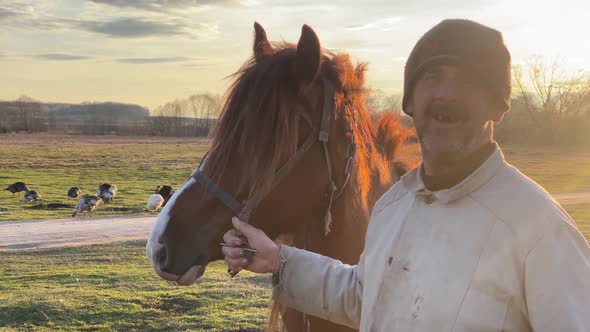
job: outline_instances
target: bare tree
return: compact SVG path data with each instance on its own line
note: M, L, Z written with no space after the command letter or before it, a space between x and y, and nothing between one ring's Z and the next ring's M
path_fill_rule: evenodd
M378 113L386 111L399 111L401 108L402 100L402 96L399 94L386 94L383 90L379 89L369 89L367 96L367 103L372 112Z
M548 64L542 56L532 56L527 63L529 74L529 79L532 87L531 91L538 105L538 111L560 118L564 116L574 115L582 111L583 104L590 92L590 73L583 71L578 71L574 73L567 73L559 62L555 60ZM528 92L526 88L521 83L520 90ZM520 73L515 70L515 81ZM519 81L523 82L521 76ZM529 105L529 109L533 105Z
M539 121L537 117L537 112L533 100L534 96L531 94L523 76L523 69L522 65L514 65L512 72L513 74L512 79L513 83L512 84L513 93L516 97L513 99L513 103L517 102L522 104L522 108L526 111L530 118L535 124L540 125Z
M208 94L197 94L189 97L187 103L189 109L194 119L194 125L195 135L200 136L208 135L209 130L219 108L219 97Z
M196 94L184 99L177 99L156 108L153 113L154 117L151 122L152 135L153 134L188 136L206 136L215 121L219 109L220 97L215 95L207 94Z
M42 112L43 110L40 101L34 99L26 95L22 95L16 100L16 104L20 119L21 119L21 129L27 132L39 131L43 129L44 122L42 118Z
M583 136L581 122L586 121L586 115L590 109L590 73L581 70L574 72L568 72L557 60L547 61L541 56L533 56L523 65L514 65L513 70L513 109L521 111L533 122L534 127L530 127L530 122L522 122L523 118L509 114L508 120L521 123L513 123L504 127L511 127L511 131L516 132L520 131L519 135L534 137L538 140L555 143L564 143L568 141L579 141L578 137Z

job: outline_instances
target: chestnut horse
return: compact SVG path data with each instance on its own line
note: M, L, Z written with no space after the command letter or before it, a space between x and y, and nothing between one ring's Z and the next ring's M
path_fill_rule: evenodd
M222 259L220 244L223 235L231 226L231 217L238 214L273 238L286 240L289 244L328 256L349 264L357 263L364 245L364 238L371 211L378 198L400 177L403 170L398 154L399 149L409 132L395 117L387 116L373 124L365 102L364 63L354 67L346 54L333 54L322 50L317 36L311 28L304 26L298 44L270 44L261 26L255 23L254 56L235 74L235 81L228 91L219 121L213 133L210 151L191 178L176 192L160 214L149 238L147 252L157 274L166 279L185 285L193 284L204 272L208 262ZM350 331L350 329L273 304L271 321L282 322L281 328L290 331Z

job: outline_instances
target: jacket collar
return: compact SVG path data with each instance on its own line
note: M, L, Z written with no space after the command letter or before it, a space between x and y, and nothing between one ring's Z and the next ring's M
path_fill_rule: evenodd
M423 180L423 169L422 164L408 173L401 177L402 183L408 192L413 193L418 196L433 196L438 200L444 204L449 204L457 200L460 200L479 188L491 179L497 172L500 167L506 164L503 154L496 142L494 142L494 151L482 165L458 184L450 188L437 191L429 191L425 186Z

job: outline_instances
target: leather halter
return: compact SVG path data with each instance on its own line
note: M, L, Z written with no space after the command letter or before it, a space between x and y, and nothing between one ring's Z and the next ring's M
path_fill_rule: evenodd
M323 90L323 107L321 120L319 128L313 126L312 118L306 113L300 114L312 129L312 131L301 146L297 149L295 153L274 175L271 185L264 190L259 191L255 193L246 201L242 204L218 185L202 172L203 161L206 160L207 155L204 156L198 168L191 176L209 192L222 202L225 205L243 222L248 222L252 212L265 197L289 174L292 169L303 157L310 148L317 142L321 142L324 151L328 174L329 186L326 193L328 202L324 216L325 234L329 234L331 219L331 209L335 193L337 189L333 178L332 161L329 151L328 142L331 120L333 114L334 104L334 88L331 82L321 75ZM345 170L345 180L340 191L336 196L337 197L341 194L350 176L350 165L356 153L356 146L354 142L349 145L347 152L347 158Z

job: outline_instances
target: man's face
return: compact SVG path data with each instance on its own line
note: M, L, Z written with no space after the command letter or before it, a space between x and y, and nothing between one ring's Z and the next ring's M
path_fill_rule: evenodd
M409 105L409 110L413 115L414 122L424 157L440 161L452 161L459 160L478 148L491 138L491 128L487 129L492 123L500 120L502 112L492 103L489 93L484 87L482 82L463 67L448 65L436 65L427 69L417 78Z

